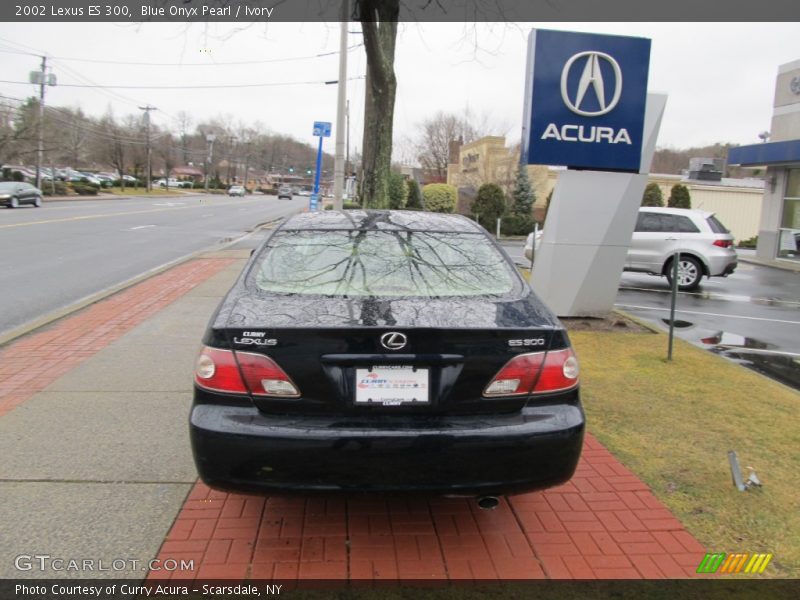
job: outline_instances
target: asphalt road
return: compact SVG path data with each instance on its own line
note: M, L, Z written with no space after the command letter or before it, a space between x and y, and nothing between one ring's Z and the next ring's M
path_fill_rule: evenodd
M290 201L264 195L240 198L215 195L192 194L166 198L126 198L48 202L38 209L26 206L13 210L0 207L0 336L25 324L200 250L218 247L241 237L261 223L269 222L299 211L307 205L308 198L298 197Z
M737 270L727 278L705 278L697 292L678 294L676 305L676 335L692 343L724 356L800 390L800 273L740 262ZM667 279L634 273L622 273L615 307L656 324L668 331L671 294ZM523 256L522 242L507 242L502 245L517 263L527 266L529 262Z

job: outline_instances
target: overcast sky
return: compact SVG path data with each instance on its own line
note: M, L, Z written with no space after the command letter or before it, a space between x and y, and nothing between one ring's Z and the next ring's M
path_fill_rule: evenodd
M321 83L338 78L339 25L314 23L234 24L112 24L0 23L0 81L27 81L29 71L39 68L39 57L6 52L12 50L46 54L60 85L47 89L47 104L80 108L97 117L112 107L116 115L140 113L136 107L149 103L160 109L152 117L158 125L177 130L176 114L185 109L197 122L221 114L230 114L234 122L262 122L266 129L312 143L313 120L336 121L336 86ZM777 66L800 58L800 25L794 23L603 23L451 24L401 24L396 56L398 87L394 124L396 141L414 137L419 123L440 110L459 114L467 110L487 121L497 133L506 133L509 145L520 141L527 35L532 27L651 37L650 91L666 92L669 96L658 145L680 148L717 142L758 143L758 133L769 129ZM351 151L361 146L365 61L363 46L349 51L348 92L351 108ZM203 89L161 89L79 88L63 84L151 86L231 85L271 83L264 87ZM35 86L0 82L0 94L21 98L36 93ZM96 61L167 63L171 65L112 64ZM361 44L361 34L350 34L349 45ZM243 61L264 61L245 65L223 64ZM349 31L359 32L359 24L350 24ZM325 149L333 152L333 139Z

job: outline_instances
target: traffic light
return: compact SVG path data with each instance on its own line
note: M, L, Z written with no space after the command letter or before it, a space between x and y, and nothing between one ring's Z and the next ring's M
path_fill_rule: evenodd
M293 173L294 172L294 168L293 167L289 167L288 170L289 173Z
M312 172L311 168L307 168L306 171L307 175L310 175Z

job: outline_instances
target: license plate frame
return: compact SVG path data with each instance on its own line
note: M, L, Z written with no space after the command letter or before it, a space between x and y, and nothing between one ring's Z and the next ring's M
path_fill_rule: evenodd
M360 367L355 369L355 396L354 401L357 406L424 406L430 404L430 372L428 368L421 368L408 365L375 365L368 367Z

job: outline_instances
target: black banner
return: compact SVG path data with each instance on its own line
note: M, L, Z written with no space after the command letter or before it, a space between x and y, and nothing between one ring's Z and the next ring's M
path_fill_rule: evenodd
M154 581L87 579L42 580L0 580L0 599L5 600L140 600L150 598L164 600L195 600L206 598L266 599L281 596L301 598L333 598L385 600L389 598L439 599L443 600L499 597L516 599L559 600L569 599L624 600L643 598L650 600L667 600L686 599L719 600L797 598L800 594L800 580L724 579L712 578L699 580L663 580L581 581L559 580L506 581L390 580L249 580L240 582L233 580L172 580Z
M399 20L407 22L584 22L607 21L646 22L658 21L673 22L795 21L798 15L796 0L763 0L755 4L747 0L674 0L667 2L638 0L404 0L399 3ZM0 21L21 22L214 22L333 22L342 20L342 0L22 0L4 0L0 5ZM366 0L347 0L347 14L350 21L360 19Z

